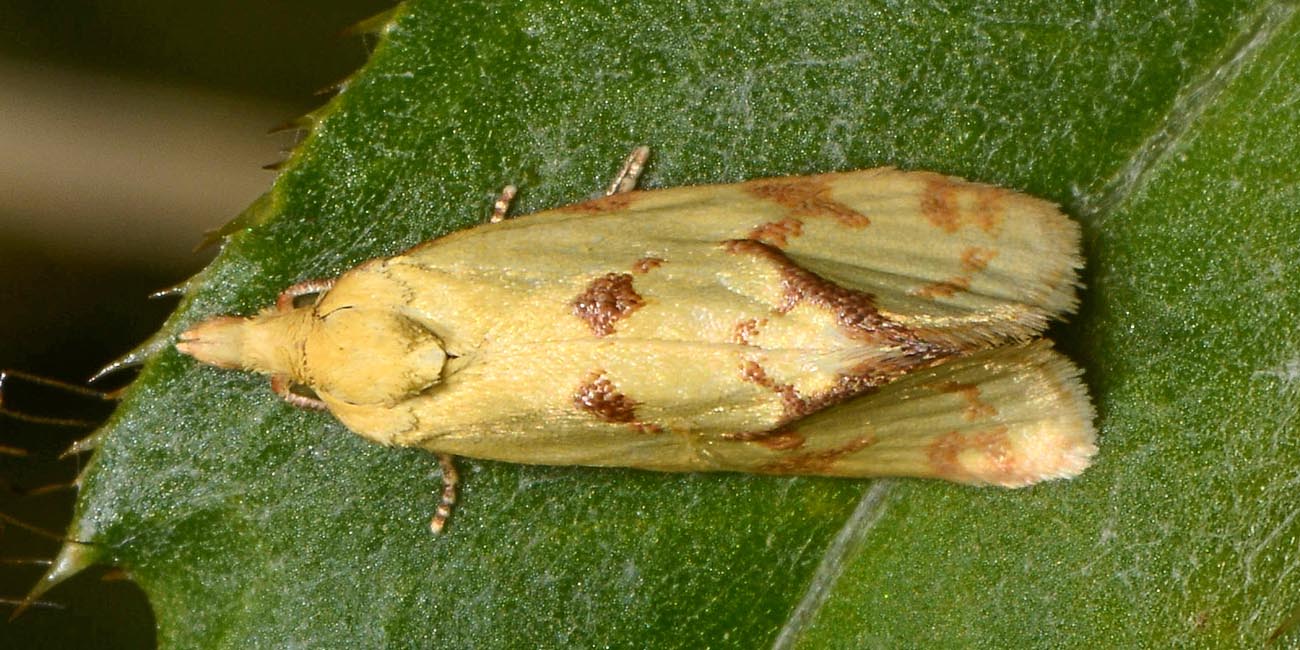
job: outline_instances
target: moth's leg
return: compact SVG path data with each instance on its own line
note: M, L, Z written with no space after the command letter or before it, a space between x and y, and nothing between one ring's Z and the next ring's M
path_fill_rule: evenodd
M626 158L622 167L613 180L605 193L606 196L633 190L649 156L649 146L637 146ZM505 220L511 203L517 192L517 187L513 185L506 185L497 199L494 203L489 223L497 223Z
M335 283L335 278L309 280L297 283L281 291L276 300L276 310L282 312L292 310L294 306L294 300L300 296L328 291Z
M502 190L500 195L494 203L492 214L489 220L490 223L497 223L505 220L510 205L517 192L516 185L507 185Z
M649 156L649 147L642 145L633 149L626 159L622 167L611 183L605 194L605 196L632 191L635 187L639 177Z
M430 522L430 529L433 535L441 534L451 513L457 497L457 488L459 481L459 476L454 464L453 456L445 454L438 454L438 459L441 467L443 483L441 497L434 516Z
M89 428L98 425L97 421L34 415L5 407L5 385L9 379L17 379L39 386L53 388L85 397L89 397L104 401L118 401L124 388L111 391L100 391L77 384L53 379L21 371L9 370L0 370L0 416L6 416L17 420L39 424ZM9 453L14 448L2 447L0 453Z
M270 385L273 392L288 403L296 407L312 410L327 410L326 404L321 400L294 393L291 389L289 376L277 374L270 377Z

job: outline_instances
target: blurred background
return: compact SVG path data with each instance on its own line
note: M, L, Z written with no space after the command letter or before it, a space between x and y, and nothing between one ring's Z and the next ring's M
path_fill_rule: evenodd
M317 93L362 65L373 38L339 36L347 26L393 6L394 0L229 0L207 3L143 0L0 0L0 367L79 383L147 337L169 313L176 299L150 300L148 294L181 282L205 265L216 250L193 251L203 233L231 219L273 183L276 174L261 167L281 160L299 136L291 132L268 135L266 130L311 110L328 99ZM78 460L55 461L58 452L88 431L74 427L31 426L0 414L0 446L28 450L26 457L0 453L0 599L21 598L45 568L30 561L51 558L59 543L17 526L8 516L61 534L71 514L73 492L58 487L76 477ZM46 599L63 607L40 607L0 627L0 647L152 647L153 615L136 587L103 570L89 572L52 591ZM0 391L3 408L33 414L95 418L108 412L94 401L8 377ZM102 382L110 389L130 380L129 372Z

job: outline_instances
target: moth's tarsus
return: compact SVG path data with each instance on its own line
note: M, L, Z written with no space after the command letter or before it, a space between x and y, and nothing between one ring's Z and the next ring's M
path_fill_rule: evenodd
M297 407L309 410L327 410L327 405L321 400L294 392L293 388L297 384L289 377L282 374L275 374L270 377L270 386L272 391L286 402Z
M298 282L283 290L278 294L276 302L276 310L283 312L291 311L296 306L295 301L299 297L327 292L334 284L335 278L326 278L324 279L314 279Z
M438 505L429 525L432 534L438 535L442 533L451 514L457 498L457 489L459 481L459 474L455 466L453 456L445 454L438 454L439 463L441 467L442 481L442 489Z
M619 171L615 176L605 193L606 196L632 191L634 189L648 159L651 149L647 146L643 145L635 148L630 152Z
M503 187L494 203L492 213L489 219L489 223L498 223L505 220L510 206L517 193L517 187L511 183Z

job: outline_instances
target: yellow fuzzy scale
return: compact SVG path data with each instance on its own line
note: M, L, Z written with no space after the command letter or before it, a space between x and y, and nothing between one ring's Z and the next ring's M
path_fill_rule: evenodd
M880 169L660 190L616 192L601 199L453 233L387 259L374 259L302 293L317 293L313 304L295 307L291 295L253 317L217 317L183 333L178 349L212 365L267 373L288 400L322 405L354 432L382 444L420 447L439 453L533 464L619 466L666 471L733 471L788 475L907 476L1016 487L1081 473L1096 452L1092 410L1076 366L1035 336L1076 306L1080 229L1051 203L1015 192L932 173ZM289 383L311 391L315 399L288 392Z

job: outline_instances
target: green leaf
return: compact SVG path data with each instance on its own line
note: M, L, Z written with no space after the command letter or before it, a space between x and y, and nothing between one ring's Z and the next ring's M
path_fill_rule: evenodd
M71 536L67 566L90 559L124 566L151 597L164 647L912 647L1230 646L1261 643L1299 604L1296 417L1300 409L1300 218L1300 19L1292 3L1113 1L1074 9L1054 3L663 2L413 2L396 12L368 64L326 108L268 196L258 203L168 324L86 471ZM522 466L462 459L463 495L446 535L433 539L424 528L440 487L433 455L366 444L325 414L296 411L273 396L261 378L198 366L166 346L180 327L207 315L257 310L293 281L326 276L486 218L493 195L508 181L522 186L516 214L575 202L596 193L634 144L655 148L643 186L659 187L882 165L931 169L1022 189L1063 202L1086 225L1089 261L1084 312L1056 334L1085 366L1100 411L1101 455L1083 478L1017 491L982 490L922 481L856 481Z

